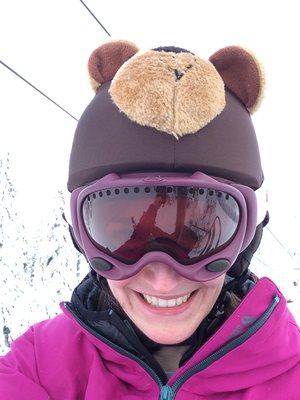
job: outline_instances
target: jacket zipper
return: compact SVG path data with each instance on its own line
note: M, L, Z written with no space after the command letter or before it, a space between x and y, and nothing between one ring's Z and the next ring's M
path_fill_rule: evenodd
M143 361L131 353L121 347L117 345L98 333L93 330L80 319L77 316L73 311L68 302L63 302L63 303L65 307L73 316L79 324L95 337L99 339L120 353L136 361L144 367L158 384L160 388L164 387L163 383L159 377L152 368L151 368Z
M261 328L271 315L280 300L279 296L277 294L273 299L271 304L249 329L243 334L225 345L199 363L185 371L184 374L177 379L172 386L164 385L158 375L144 362L134 355L115 344L98 333L94 332L92 329L76 316L67 302L63 302L64 305L77 321L83 327L94 336L98 338L111 347L115 349L120 353L138 362L153 378L158 383L160 390L160 396L159 400L174 400L175 397L178 391L185 381L189 379L194 374L203 370L235 348L242 344Z
M161 396L160 400L172 400L175 398L176 394L185 381L189 379L194 374L203 370L209 366L214 362L219 359L230 351L242 344L261 328L270 316L281 299L276 295L273 299L271 304L265 311L249 329L243 334L222 347L202 361L186 371L181 377L177 379L171 387L167 385L163 388L166 388L164 394L165 397Z

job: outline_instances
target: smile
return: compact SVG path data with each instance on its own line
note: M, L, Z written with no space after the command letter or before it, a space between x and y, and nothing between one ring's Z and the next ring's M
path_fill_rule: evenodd
M179 306L187 301L196 291L194 291L182 297L181 297L170 299L162 299L157 297L151 296L145 294L139 293L140 297L144 299L143 300L149 304L150 304L155 307L162 308L170 308Z

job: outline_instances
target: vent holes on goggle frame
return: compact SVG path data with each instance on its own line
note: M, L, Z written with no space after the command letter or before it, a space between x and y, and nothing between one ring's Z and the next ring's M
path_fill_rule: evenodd
M185 195L189 194L193 196L206 196L211 197L215 195L219 198L224 198L225 200L229 200L231 196L227 193L221 192L216 190L200 188L190 187L172 186L155 186L151 187L147 186L145 187L134 187L130 188L126 187L110 189L104 189L97 192L91 194L87 196L87 200L96 199L99 195L99 199L104 196L118 195L123 193L127 194L131 192L137 194L142 192L147 193L156 192L154 193L162 194L171 193L179 195L180 194L185 196Z

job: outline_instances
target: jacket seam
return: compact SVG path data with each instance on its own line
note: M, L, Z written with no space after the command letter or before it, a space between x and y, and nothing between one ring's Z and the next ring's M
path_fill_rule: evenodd
M42 386L39 375L38 370L38 365L36 355L36 346L35 335L35 331L34 327L32 327L33 337L34 357L35 365L36 375L38 382L37 382L41 388L46 391L44 387ZM48 393L47 394L48 396ZM50 400L50 397L49 398Z

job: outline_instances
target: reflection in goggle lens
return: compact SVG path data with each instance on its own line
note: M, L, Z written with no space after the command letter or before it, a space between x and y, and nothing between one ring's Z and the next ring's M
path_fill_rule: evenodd
M93 193L86 197L83 203L83 221L90 239L97 248L128 265L136 262L146 253L150 251L163 251L167 253L180 263L186 265L198 262L202 259L219 251L228 245L233 238L237 230L239 222L239 207L237 201L227 193L210 189L182 186L137 186L139 187L113 188L103 190Z

